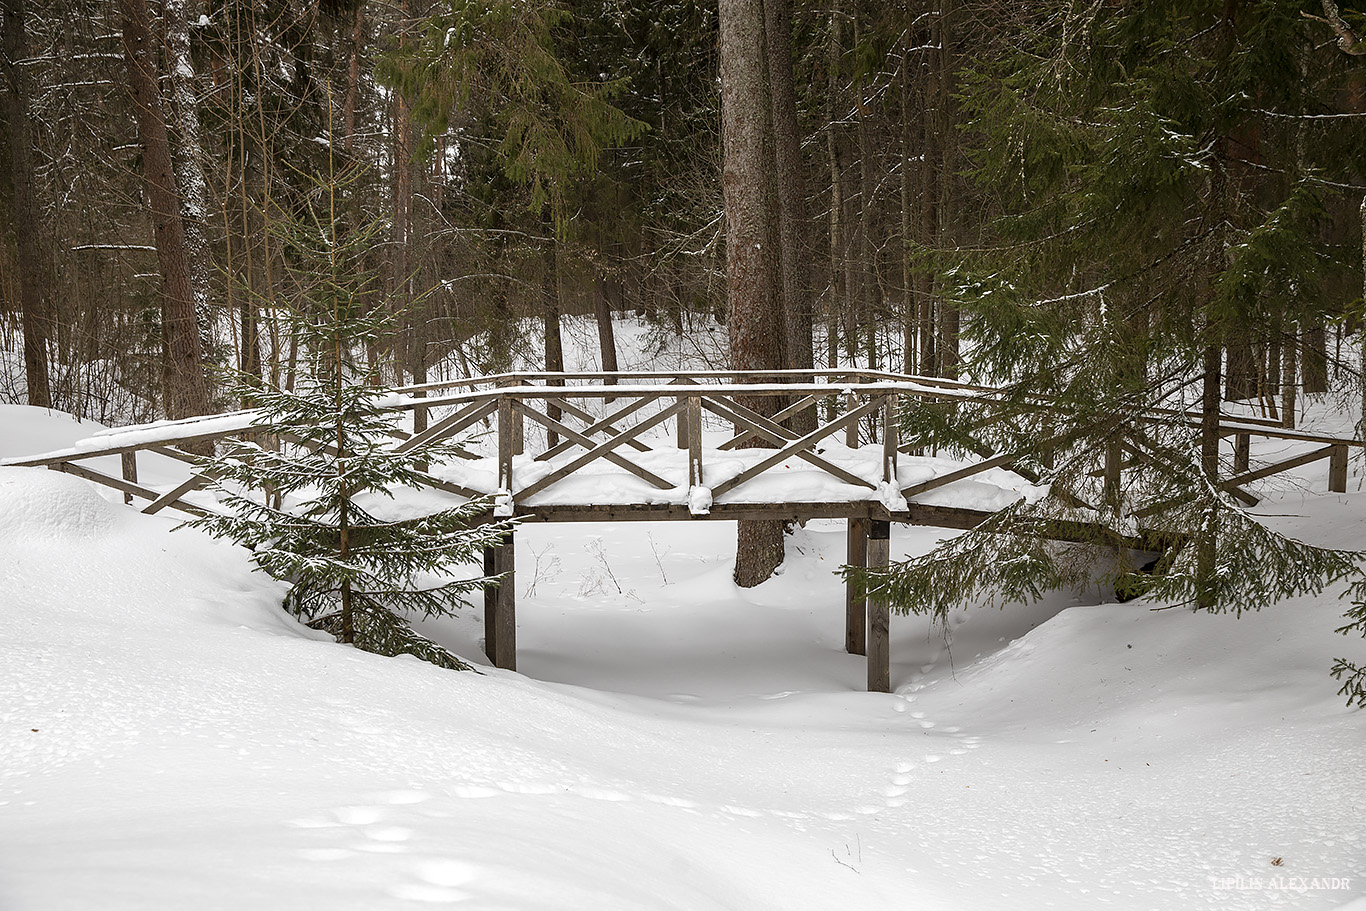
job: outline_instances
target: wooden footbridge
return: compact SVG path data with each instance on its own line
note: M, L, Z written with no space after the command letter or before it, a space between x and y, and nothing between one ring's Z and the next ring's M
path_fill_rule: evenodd
M496 514L536 522L575 522L844 519L847 523L847 563L856 566L887 566L893 523L969 529L1019 498L1050 495L1016 456L981 447L975 462L928 457L899 441L900 411L934 401L977 403L1001 400L1000 390L946 380L863 370L771 372L520 373L434 383L400 389L384 405L395 417L395 445L406 449L439 437L460 440L457 458L427 467L423 480L431 489L455 498L494 497ZM146 514L168 509L199 515L217 508L217 500L202 491L215 479L186 445L262 435L255 412L243 412L101 431L69 449L0 461L2 465L49 467L119 491ZM1286 429L1271 421L1223 416L1219 430L1229 440L1233 470L1220 487L1246 504L1258 501L1245 485L1317 461L1328 461L1329 490L1346 491L1349 448L1362 442ZM498 668L516 667L514 533L485 553L485 572L509 577L484 595L486 654ZM862 598L851 585L846 596L846 651L867 656L869 690L889 690L889 606L877 597ZM1117 487L1123 469L1146 454L1127 442L1097 455L1096 476ZM1278 439L1299 452L1253 468L1249 455L1252 438ZM1197 414L1153 409L1142 420L1199 426ZM1095 540L1093 535L1060 527L1049 534L1063 540ZM780 406L770 417L756 403L776 397ZM158 457L156 473L145 469L150 457Z

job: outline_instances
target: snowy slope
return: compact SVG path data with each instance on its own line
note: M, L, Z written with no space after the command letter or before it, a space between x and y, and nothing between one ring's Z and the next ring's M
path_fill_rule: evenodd
M842 653L841 525L815 521L794 535L782 576L746 592L730 584L731 523L527 527L519 537L519 673L462 674L358 653L323 640L278 612L279 586L251 572L244 551L109 502L80 481L42 470L0 470L0 909L393 909L445 904L474 909L1073 909L1336 908L1366 894L1366 791L1361 772L1366 715L1344 709L1326 670L1333 655L1362 656L1362 643L1333 635L1343 607L1333 596L1299 600L1241 619L1102 603L1098 592L1059 593L1043 605L958 614L948 636L910 618L893 620L893 696L862 693L863 660ZM1362 494L1307 499L1297 494L1267 507L1289 531L1360 542L1366 510ZM60 448L91 430L62 416L18 408L0 414L2 453ZM426 629L476 661L481 623L472 610ZM902 553L931 547L937 531L895 530Z

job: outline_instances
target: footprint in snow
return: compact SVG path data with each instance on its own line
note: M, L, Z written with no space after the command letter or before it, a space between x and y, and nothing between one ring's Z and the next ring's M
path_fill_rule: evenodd
M430 860L417 865L412 871L418 882L401 884L391 887L389 891L392 896L401 900L429 903L455 903L468 900L474 896L458 887L464 886L478 878L478 870L471 865L453 860Z

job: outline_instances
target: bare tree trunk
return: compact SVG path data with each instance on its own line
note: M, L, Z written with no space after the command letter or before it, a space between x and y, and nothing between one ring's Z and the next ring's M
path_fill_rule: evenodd
M563 373L565 369L562 341L558 259L557 254L558 245L550 218L546 217L545 227L547 238L543 253L544 268L543 285L543 314L545 370L551 373ZM558 405L547 403L547 415L553 419L560 420L562 416ZM550 447L557 445L559 438L557 432L547 429L547 442ZM564 386L564 379L551 377L547 379L546 386Z
M1219 460L1220 386L1221 347L1211 340L1205 348L1203 359L1202 412L1201 429L1201 468L1207 483L1217 489ZM1207 520L1209 525L1197 544L1197 607L1212 608L1215 602L1213 588L1216 569L1217 539L1216 517L1212 513Z
M210 408L202 360L179 196L176 190L162 100L159 92L155 50L151 41L147 0L119 0L123 29L123 39L142 152L143 171L162 281L162 325L166 358L164 383L166 412L173 420L209 412Z
M166 54L172 91L174 119L178 142L174 152L175 171L179 188L191 283L202 353L207 360L215 360L216 337L211 292L210 254L207 227L209 204L208 186L203 169L204 154L195 85L196 75L190 49L188 0L164 0L164 23L166 35Z
M1327 393L1328 389L1328 363L1326 345L1326 332L1322 324L1308 328L1303 335L1302 374L1303 388L1306 395Z
M826 134L826 148L830 178L829 238L829 291L826 334L827 368L836 369L839 359L839 328L842 307L841 294L842 272L841 265L843 197L837 134L838 111L837 107L839 62L841 54L841 14L838 0L834 0L830 16L830 35L827 58L828 78L827 92L828 104Z
M22 324L28 404L49 409L52 405L47 356L49 322L46 273L34 189L33 143L29 120L32 82L26 70L28 56L25 0L4 0L3 48L9 85L8 100L11 172L13 191L13 224L16 240L18 292Z
M609 279L599 276L595 283L594 308L599 341L601 370L613 374L619 370L612 315L612 309L608 294L608 285ZM617 383L614 377L606 381L611 384Z
M1282 344L1283 368L1281 378L1281 394L1282 398L1281 419L1283 426L1287 428L1294 428L1296 423L1296 398L1298 377L1297 372L1298 367L1297 360L1299 348L1298 326L1294 323L1289 323Z
M777 203L779 214L782 309L785 332L785 369L810 369L814 367L812 309L807 270L804 265L804 235L807 221L805 189L796 106L791 40L791 0L764 0L765 24L775 143ZM815 429L815 412L809 409L791 418L790 425L796 432L805 433Z
M907 374L914 374L917 362L916 303L913 286L912 253L913 249L912 222L913 189L912 184L913 171L910 66L910 53L903 50L901 61L899 102L902 123L901 146L900 212L902 300L902 371Z
M769 185L774 163L770 96L765 73L764 9L762 0L719 0L723 162L723 189L726 224L726 259L729 314L727 321L733 369L778 369L781 316L778 286L777 225L771 203L774 195ZM738 522L735 580L740 587L751 587L767 579L783 559L783 533L780 521ZM772 397L758 398L742 403L767 415L774 412Z
M949 227L954 223L955 155L953 99L955 71L955 63L952 50L952 27L953 0L940 0L940 14L937 21L939 66L938 111L940 161L939 166L938 240L943 243ZM939 304L937 353L939 361L939 376L958 379L961 363L959 345L960 315L957 307L948 302L941 291Z

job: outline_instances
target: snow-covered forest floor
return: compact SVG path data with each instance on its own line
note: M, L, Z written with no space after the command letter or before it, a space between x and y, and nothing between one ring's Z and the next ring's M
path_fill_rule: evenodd
M0 909L389 909L446 905L472 909L734 909L1159 909L1366 908L1366 713L1345 709L1327 670L1335 654L1362 660L1363 642L1341 638L1341 589L1234 618L1144 602L1107 603L1101 591L1061 592L1034 606L984 607L955 615L947 633L914 618L893 618L892 695L863 693L864 660L843 653L842 523L813 521L790 537L782 575L746 592L731 584L733 523L528 526L518 533L518 674L487 668L478 610L424 628L482 669L477 675L358 653L298 625L278 609L281 587L252 571L244 550L125 508L78 480L48 471L0 468ZM1317 543L1358 548L1366 538L1366 492L1328 495L1313 472L1259 508L1281 530ZM93 430L61 414L3 405L0 457L63 447ZM941 531L897 527L893 555L927 551Z

